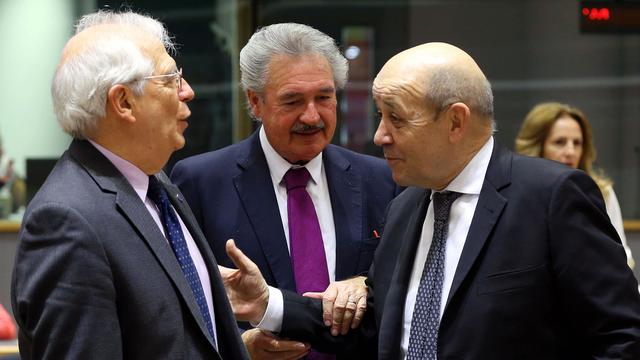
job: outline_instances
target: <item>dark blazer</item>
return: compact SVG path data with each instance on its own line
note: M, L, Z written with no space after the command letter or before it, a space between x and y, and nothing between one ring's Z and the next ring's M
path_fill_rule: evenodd
M640 359L640 296L635 278L626 264L625 255L617 235L607 216L600 191L587 174L546 160L518 156L496 143L440 325L438 359L633 359ZM369 308L362 330L344 337L332 338L322 327L321 303L285 292L285 308L282 335L309 341L318 348L360 347L368 358L399 359L403 314L409 280L430 194L428 190L409 187L390 204L384 234L369 275Z
M232 237L240 249L257 264L269 285L295 291L295 282L286 240L268 166L259 141L259 130L246 139L220 150L199 155L177 162L171 174L172 181L182 190L215 254L220 265L234 267L226 254L225 242ZM356 153L334 145L328 145L323 152L323 159L330 195L336 234L336 281L367 272L379 239L373 233L381 234L385 208L398 191L387 165L382 159Z
M74 140L28 207L23 221L12 284L12 306L19 328L19 343L22 359L122 359L249 359L243 345L213 256L188 207L177 190L162 172L158 177L168 191L173 205L194 238L206 263L211 280L219 353L215 348L204 324L192 292L168 243L141 200L121 173L90 142Z

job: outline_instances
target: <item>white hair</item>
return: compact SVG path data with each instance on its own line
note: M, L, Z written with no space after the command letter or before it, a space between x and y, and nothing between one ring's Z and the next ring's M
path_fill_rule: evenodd
M144 82L139 80L152 74L156 65L153 60L142 54L138 46L125 31L100 32L98 39L64 61L58 66L52 82L51 90L55 114L63 130L75 138L84 139L96 129L97 121L106 115L106 105L107 93L113 85L131 83L132 90L138 95L143 94ZM175 47L163 24L152 18L129 11L119 13L103 10L84 16L76 24L76 34L94 26L110 24L125 25L150 34L162 42L167 51L174 52Z
M341 90L346 84L348 73L348 63L346 59L340 52L333 38L310 26L294 23L283 23L266 26L255 32L240 52L240 60L241 82L244 92L251 90L261 95L267 81L268 67L273 56L279 55L300 56L308 54L319 55L326 59L331 66L336 87Z
M484 77L470 76L467 71L453 67L442 67L429 75L427 81L427 102L436 109L436 114L438 114L448 106L456 102L462 102L468 105L471 111L475 112L483 117L491 120L492 129L495 131L495 126L493 102L493 95L490 82Z

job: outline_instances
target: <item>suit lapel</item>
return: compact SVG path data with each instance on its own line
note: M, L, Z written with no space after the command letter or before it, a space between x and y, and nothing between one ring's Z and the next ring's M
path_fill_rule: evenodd
M214 255L192 212L186 203L182 194L176 186L171 183L165 173L161 172L157 177L166 189L169 196L170 201L184 223L195 242L203 258L209 274L215 318L215 322L217 330L218 346L223 342L223 337L228 333L233 333L232 329L236 329L235 321L227 322L228 315L233 313L229 305ZM194 303L192 304L197 312L196 318L201 329L214 347L214 341L211 337L204 323L200 312L194 298ZM195 311L190 304L190 310Z
M175 256L165 238L145 206L132 188L131 191L119 191L116 198L116 203L123 213L138 230L142 237L154 254L176 287L199 326L211 343L213 341L209 335L192 291L179 265Z
M330 144L323 152L323 163L325 167L335 228L336 247L335 264L335 280L342 280L356 273L357 263L362 237L362 208L361 179L359 175L352 171L350 163Z
M70 148L71 155L80 161L83 166L103 191L115 193L116 197L115 203L121 212L125 216L147 244L171 280L175 285L205 335L212 341L204 323L193 294L179 265L175 256L165 238L142 201L123 175L94 147L87 141L74 140Z
M451 303L452 299L456 296L461 285L469 274L471 268L478 258L501 214L507 203L507 199L498 192L510 183L511 159L513 156L495 141L492 155L482 187L474 215L469 230L467 237L454 277L447 301L447 307ZM444 317L447 313L445 307Z
M274 191L267 162L259 142L259 131L255 131L249 142L250 147L246 156L241 156L238 163L242 170L233 180L238 195L242 202L248 218L251 223L259 244L268 262L276 283L276 287L296 291L295 282L285 235L279 211L275 211L271 209L278 209L277 201Z
M404 191L416 191L416 196L408 196L409 199L414 198L420 199L407 211L409 218L404 234L396 233L388 235L398 239L405 239L395 260L396 266L392 276L386 297L382 296L385 300L380 327L379 339L386 339L379 342L380 358L396 359L400 356L399 351L400 347L406 298L407 292L417 250L421 236L424 222L429 202L430 191L416 188L410 188ZM385 230L383 237L389 233Z

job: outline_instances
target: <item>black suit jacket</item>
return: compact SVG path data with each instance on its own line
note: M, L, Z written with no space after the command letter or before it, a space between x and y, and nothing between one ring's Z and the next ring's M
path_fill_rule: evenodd
M213 341L204 324L192 292L168 243L141 200L121 173L89 142L74 140L30 204L23 220L12 283L12 306L20 328L19 342L22 359L116 359L121 358L144 359L249 359L243 345L213 256L188 207L177 190L162 173L157 176L168 191L172 203L197 243L210 275L219 351L214 348Z
M229 267L234 267L225 250L225 242L232 237L240 249L256 263L269 285L292 291L296 289L290 257L268 166L256 131L252 136L238 143L220 150L199 155L178 162L171 173L172 181L181 188L220 264ZM335 279L340 280L367 272L380 239L373 234L381 233L385 208L399 190L393 182L389 168L383 160L354 152L329 144L322 153L330 195L336 234L336 260Z
M625 255L617 235L607 216L600 191L587 174L546 160L517 156L496 143L440 325L438 359L640 359L640 296L635 278L626 264ZM282 335L309 341L324 349L355 347L366 353L366 358L399 359L403 314L409 280L430 194L428 190L409 187L390 204L383 240L377 250L369 277L369 309L362 330L333 339L322 327L321 303L285 292L285 309Z

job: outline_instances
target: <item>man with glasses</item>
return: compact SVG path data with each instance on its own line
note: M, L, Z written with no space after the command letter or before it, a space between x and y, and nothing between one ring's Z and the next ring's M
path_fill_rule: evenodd
M182 75L182 68L180 68L168 74L160 75L155 75L143 77L142 80L159 79L165 79L169 80L173 79L178 93L179 95L182 91L183 78Z
M54 109L60 124L74 139L28 207L24 217L12 283L12 306L20 329L19 338L22 359L248 359L220 277L215 259L182 195L161 170L173 152L185 145L184 133L190 113L187 104L195 95L169 53L173 46L164 26L154 19L131 12L118 13L101 11L80 18L76 33L65 46L52 85Z

